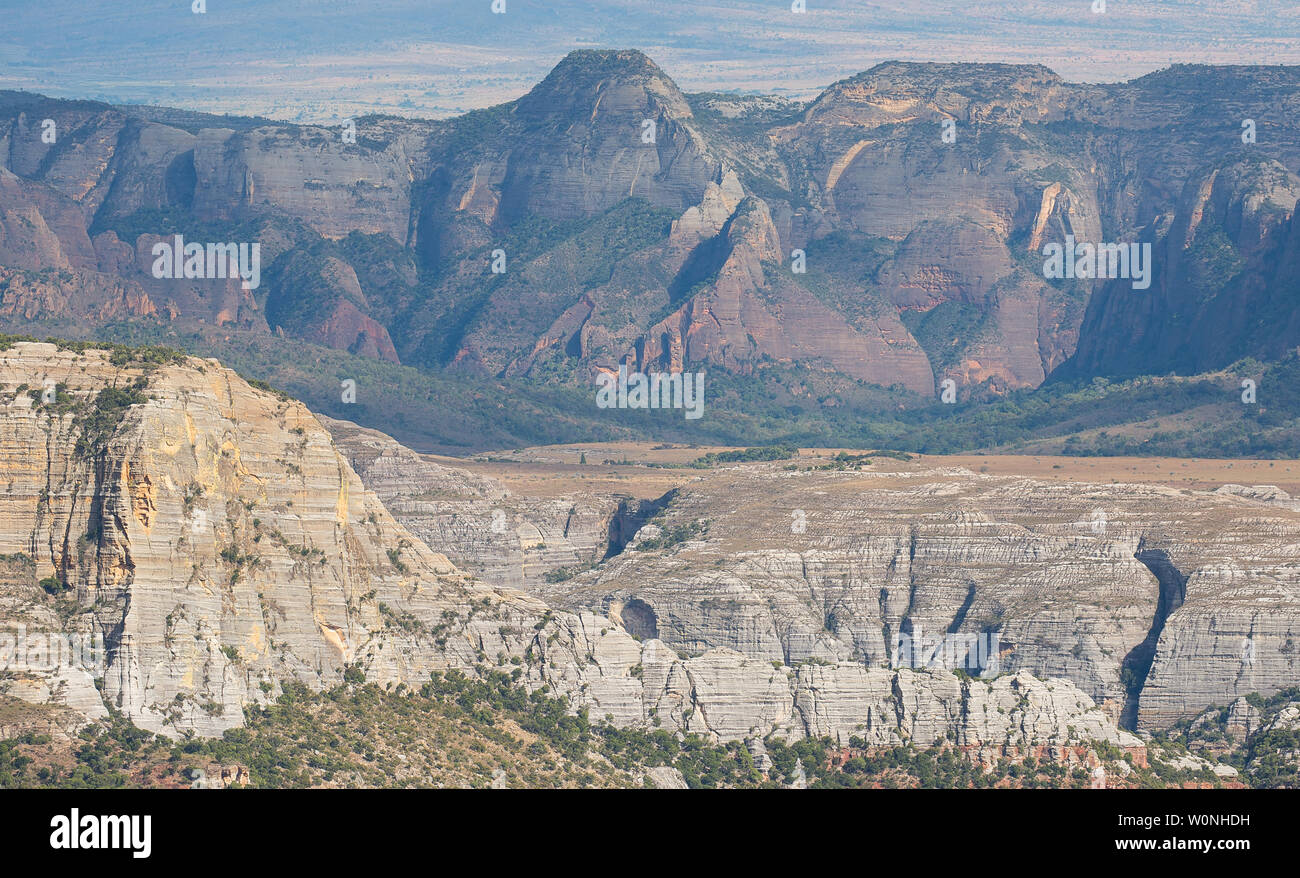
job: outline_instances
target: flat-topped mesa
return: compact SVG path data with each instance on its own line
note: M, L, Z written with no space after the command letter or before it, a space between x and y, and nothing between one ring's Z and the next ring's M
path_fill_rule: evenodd
M883 62L828 87L827 94L846 82L872 82L881 90L887 88L924 90L933 88L997 90L1061 85L1066 83L1056 72L1041 64L890 61Z
M27 632L101 634L106 648L100 663L42 670L11 666L6 689L25 700L63 703L88 716L103 716L106 703L153 732L214 735L243 724L243 708L272 700L288 680L324 689L361 674L374 683L420 685L434 670L498 666L516 671L521 685L547 690L618 724L698 732L716 740L823 735L890 745L908 740L927 745L951 739L970 747L1030 747L1102 740L1133 745L1081 691L1064 681L1038 681L1028 676L967 682L950 674L833 664L790 667L720 649L684 661L658 639L639 640L603 615L555 612L533 596L473 580L406 530L365 487L309 410L283 394L251 385L215 361L188 358L160 349L113 349L0 340L0 462L6 485L0 504L0 622Z
M994 636L999 670L1068 679L1123 723L1154 732L1250 693L1272 694L1294 684L1297 667L1296 632L1300 627L1300 506L1277 488L1237 486L1212 493L1138 484L1103 484L998 476L916 465L905 472L790 472L780 463L722 469L680 486L653 524L664 533L698 533L667 546L630 548L571 578L534 587L550 604L618 615L631 606L635 623L683 653L727 647L758 661L851 663L886 669L900 660L900 642L957 652L960 667L984 670L989 663L973 660L968 642Z
M1058 92L1071 87L1050 69L1040 65L929 63L889 61L828 86L810 105L805 114L805 123L827 122L871 126L911 121L921 113L976 121L1006 121L1017 125L1022 121L1038 121L1050 112L1049 104Z

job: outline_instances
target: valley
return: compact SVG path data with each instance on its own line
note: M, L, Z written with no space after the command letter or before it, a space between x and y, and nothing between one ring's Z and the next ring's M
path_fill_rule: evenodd
M1073 81L1040 64L880 61L805 95L689 91L639 49L572 50L520 96L444 119L368 114L338 126L0 91L0 616L0 759L0 786L293 787L1294 787L1300 784L1300 286L1300 73L1295 67L1177 65L1124 82ZM61 661L32 643L103 643L90 660Z

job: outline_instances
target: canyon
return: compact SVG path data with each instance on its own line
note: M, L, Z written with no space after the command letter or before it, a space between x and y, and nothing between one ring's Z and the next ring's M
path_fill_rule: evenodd
M601 613L688 656L719 648L786 665L822 662L891 666L901 633L998 634L1000 672L1067 678L1124 727L1156 732L1252 692L1272 694L1296 682L1300 504L1279 487L1235 485L1231 467L1193 489L1156 475L1155 482L1088 481L1080 463L1059 459L1077 471L1069 481L1020 475L1015 457L996 475L929 457L909 462L875 457L869 471L834 467L830 453L789 462L679 470L676 478L623 475L646 484L635 498L616 480L602 482L573 459L597 451L581 446L521 453L519 465L498 465L499 479L480 481L471 497L424 491L453 477L447 461L421 457L380 436L330 421L340 448L401 520L460 563L488 563L484 575L505 576L557 607ZM502 480L531 461L545 461L538 475L513 493ZM667 534L676 542L638 549L637 544Z
M1200 783L1277 783L1276 764L1240 753L1294 732L1300 614L1299 320L1293 306L1300 269L1300 75L1295 68L1176 66L1126 83L1079 84L1037 65L886 62L832 84L812 99L686 91L639 50L574 51L519 99L445 120L359 117L347 139L334 127L0 91L0 323L0 442L0 623L33 636L103 641L102 661L27 665L6 652L0 668L0 739L128 726L177 742L237 742L294 699L370 692L401 714L410 699L520 692L625 744L620 733L718 748L766 777L778 753L783 785L801 784L789 746L836 747L836 764L896 751L959 752L989 774L1015 760ZM1043 257L1104 240L1094 272L1045 271ZM678 786L679 770L646 763L617 782ZM208 266L180 266L183 241L210 241ZM1185 458L1111 457L1151 444ZM481 715L475 741L509 752ZM639 403L679 378L670 406ZM458 766L453 783L498 783Z
M104 667L7 672L3 695L96 719L112 709L143 728L169 735L221 735L291 684L326 690L353 673L382 686L417 686L433 672L501 670L617 726L696 732L720 743L823 738L875 747L957 745L989 766L1008 753L1072 752L1098 742L1145 755L1143 735L1197 717L1213 706L1284 691L1295 678L1297 504L1282 488L1225 483L1210 491L1141 484L1068 482L983 473L935 459L880 457L838 469L823 457L697 469L555 462L576 449L538 449L490 467L416 454L376 431L317 417L289 397L251 386L218 364L172 353L18 341L0 352L4 469L2 570L5 621L31 630L103 635ZM986 675L941 666L902 667L890 651L899 633L996 633L999 665ZM517 466L533 473L531 482L501 476Z
M1107 742L1131 748L1142 745L1074 683L1020 671L981 681L934 669L877 667L846 655L815 661L760 648L762 639L680 651L636 622L632 613L611 604L608 614L548 605L536 596L493 579L493 552L482 551L483 578L472 577L419 537L448 522L413 515L411 530L393 518L348 462L355 459L383 491L385 466L412 454L372 431L357 431L340 447L305 407L273 392L253 388L217 363L172 355L15 341L0 354L6 490L3 495L4 619L32 631L103 633L107 656L101 669L62 667L45 675L10 668L2 686L9 697L77 710L90 720L112 708L142 728L171 735L213 736L243 725L245 709L269 702L290 682L325 689L352 672L380 685L417 685L433 671L506 669L525 687L542 688L618 725L696 732L719 742L814 736L927 746L951 739L977 752ZM514 505L544 526L559 506L540 511L526 498L510 498L482 478L463 482L458 502ZM585 527L573 527L573 553L595 550L611 498L595 497ZM402 485L460 479L456 472L427 462L422 473L408 467ZM51 404L27 389L48 381L59 389ZM128 405L109 408L123 386L134 389ZM459 554L477 543L465 534L451 543Z

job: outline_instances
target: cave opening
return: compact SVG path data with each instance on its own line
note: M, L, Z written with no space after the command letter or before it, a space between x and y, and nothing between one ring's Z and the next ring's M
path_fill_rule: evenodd
M621 612L624 629L634 637L640 640L658 639L659 635L656 615L652 608L645 602L634 598L625 605Z

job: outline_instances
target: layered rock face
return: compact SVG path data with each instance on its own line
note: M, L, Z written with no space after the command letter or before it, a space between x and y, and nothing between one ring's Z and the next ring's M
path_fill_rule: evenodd
M3 250L5 266L29 270L83 268L95 266L95 257L80 208L75 202L60 193L24 180L7 169L0 169L0 246Z
M1204 170L1188 181L1169 221L1168 232L1157 239L1156 262L1161 267L1149 292L1137 292L1125 281L1107 285L1090 304L1080 345L1069 371L1131 373L1171 368L1188 373L1217 369L1245 356L1278 358L1300 342L1300 316L1295 312L1296 270L1300 265L1300 226L1294 209L1300 193L1300 178L1278 162L1252 156L1228 166Z
M376 151L343 142L339 132L320 129L271 126L243 132L206 128L199 133L193 149L193 208L199 217L238 218L261 204L306 221L325 237L340 237L352 231L388 235L399 242L407 241L410 183L409 162L399 149Z
M158 278L154 271L154 245L182 233L187 243L260 243L265 269L294 244L318 243L350 234L407 242L412 174L407 137L395 137L381 150L344 142L338 130L292 126L257 126L250 120L195 117L169 124L152 121L149 110L133 111L7 92L2 102L13 115L0 124L0 212L0 266L40 272L49 294L34 297L25 286L9 284L2 307L26 321L55 320L84 325L125 318L235 326L263 334L272 330L265 313L268 304L284 306L322 284L322 273L347 275L352 269L330 272L323 259L297 263L294 275L258 292L221 273ZM330 297L320 311L285 323L304 338L378 358L397 359L387 329L374 320L360 292L360 310ZM122 287L114 302L106 310L97 292Z
M3 353L5 457L4 553L22 553L35 561L35 574L67 592L58 606L82 632L102 634L107 648L107 665L99 670L105 699L148 729L213 733L242 723L242 706L264 699L277 680L295 678L319 684L353 663L369 666L378 679L408 679L422 669L473 656L459 639L448 652L412 650L381 633L416 607L430 621L457 607L466 612L478 597L451 563L405 535L338 457L325 434L302 406L254 389L212 361L153 369L132 362L116 365L103 352L56 351L52 344L19 344ZM138 378L148 384L101 447L88 446L88 423L99 423L113 412L105 388L131 387ZM484 603L475 612L495 617L500 597L482 588ZM42 405L39 393L47 386L58 388L54 402Z
M146 729L212 735L241 724L243 706L268 700L290 678L318 688L333 685L351 668L380 683L420 683L433 670L489 664L516 668L525 686L543 686L616 723L696 731L720 740L803 735L859 736L876 743L957 741L972 748L1062 747L1095 739L1134 746L1084 694L1064 680L1041 681L1024 674L988 682L932 672L831 664L792 667L722 649L684 660L658 639L637 639L613 620L596 614L554 612L532 596L470 578L391 518L308 411L298 403L251 387L215 362L122 351L58 350L53 344L17 343L0 352L0 459L6 486L0 497L0 598L5 622L43 631L103 635L102 664L41 670L9 662L4 689L27 700L62 703L96 716L109 703Z
M633 361L641 371L680 371L684 364L716 365L738 373L751 372L757 360L809 363L876 384L897 383L924 395L932 394L934 383L930 363L893 311L886 309L851 319L797 282L765 202L754 198L743 199L716 238L701 248L717 246L723 255L709 286L686 299L671 315L653 326L633 347L639 354ZM851 298L853 293L841 287L834 292Z
M626 498L611 493L567 492L559 496L542 498L515 495L497 481L466 470L431 461L377 431L361 428L349 422L320 417L339 449L370 491L374 492L403 525L430 546L437 546L460 568L490 583L523 589L540 588L548 575L565 568L577 568L599 562L609 549L612 527Z
M1295 633L1300 627L1300 506L1280 492L1196 492L1144 485L1069 485L945 470L871 474L791 472L747 466L683 485L663 515L652 520L658 538L640 549L638 540L599 568L540 590L549 603L607 613L631 629L688 654L723 647L757 659L792 664L811 660L879 666L928 664L1069 679L1123 723L1154 730L1250 692L1269 693L1293 684L1298 673Z
M602 613L638 638L659 639L686 656L721 648L758 660L793 665L811 661L881 667L918 666L1068 678L1122 724L1155 730L1252 692L1271 693L1295 684L1299 670L1295 642L1300 610L1300 505L1275 487L1226 486L1211 492L1132 484L1061 484L914 465L878 472L788 472L778 467L746 466L694 476L657 502L640 504L638 516L617 514L634 507L625 498L576 489L555 498L508 492L499 482L423 458L380 434L330 420L335 439L361 475L403 523L485 579L523 587L559 607Z

